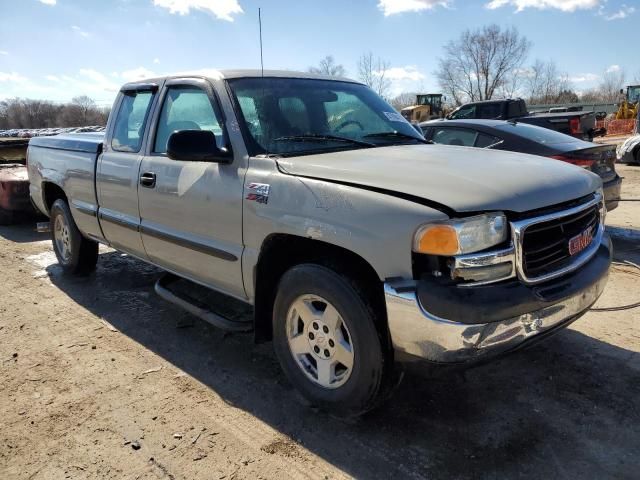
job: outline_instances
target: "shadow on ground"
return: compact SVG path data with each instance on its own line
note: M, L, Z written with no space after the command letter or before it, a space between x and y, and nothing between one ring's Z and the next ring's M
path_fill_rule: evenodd
M40 216L24 214L15 219L15 224L8 226L0 226L0 237L2 237L13 242L20 243L27 243L51 239L49 233L38 233L36 230L36 226L37 222L47 221L47 219Z
M227 335L197 319L192 328L176 328L185 314L156 297L152 288L161 271L119 253L102 254L97 272L88 278L63 278L55 265L49 271L52 282L75 301L112 324L123 333L209 387L226 400L302 443L305 447L347 473L359 478L509 478L522 476L540 478L637 478L640 438L639 397L640 356L569 329L542 344L481 367L434 377L425 376L412 366L394 396L384 407L355 422L345 422L314 411L301 401L280 370L270 345L253 345L252 335Z

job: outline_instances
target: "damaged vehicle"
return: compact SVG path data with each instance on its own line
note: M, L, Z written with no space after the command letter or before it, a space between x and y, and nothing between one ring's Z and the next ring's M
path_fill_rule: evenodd
M604 231L605 209L601 178L577 166L516 153L429 144L400 114L366 86L352 80L301 73L257 70L212 72L207 76L172 76L124 85L115 102L106 132L33 138L29 147L30 194L37 207L49 216L55 254L65 273L85 274L95 269L100 242L170 272L155 285L157 293L224 330L253 332L257 342L271 341L288 380L316 406L344 415L362 414L386 398L398 380L396 364L417 360L439 365L465 365L512 351L557 332L584 314L603 292L608 276L612 246ZM171 286L178 277L223 294L254 312L247 321L221 313L214 305L202 305Z

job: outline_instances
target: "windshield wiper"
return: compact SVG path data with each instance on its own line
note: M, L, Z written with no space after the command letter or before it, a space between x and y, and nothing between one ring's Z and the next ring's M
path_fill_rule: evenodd
M408 139L417 141L421 143L428 144L432 144L433 142L429 140L424 139L400 132L394 131L386 131L384 132L378 132L365 135L363 138L391 138Z
M274 139L277 143L278 141L311 142L321 142L332 141L355 144L364 147L375 147L375 144L344 137L322 134L306 134L302 135L285 136Z

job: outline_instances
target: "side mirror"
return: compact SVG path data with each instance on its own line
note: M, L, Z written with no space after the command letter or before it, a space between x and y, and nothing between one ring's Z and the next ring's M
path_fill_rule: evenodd
M222 163L230 163L232 160L232 155L230 151L225 148L221 149L217 147L216 138L213 132L206 130L182 130L174 132L170 135L167 146L167 155L170 159L185 161L198 161Z

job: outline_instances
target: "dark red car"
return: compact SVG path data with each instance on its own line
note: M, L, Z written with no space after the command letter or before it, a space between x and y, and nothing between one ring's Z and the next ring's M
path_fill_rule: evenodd
M28 212L32 211L29 195L29 183L26 166L18 164L0 164L0 225L7 225L12 223L16 214L20 212Z
M27 170L24 165L28 143L28 139L3 139L0 143L0 225L12 224L18 214L25 212L34 212L30 202L29 189L29 184Z

